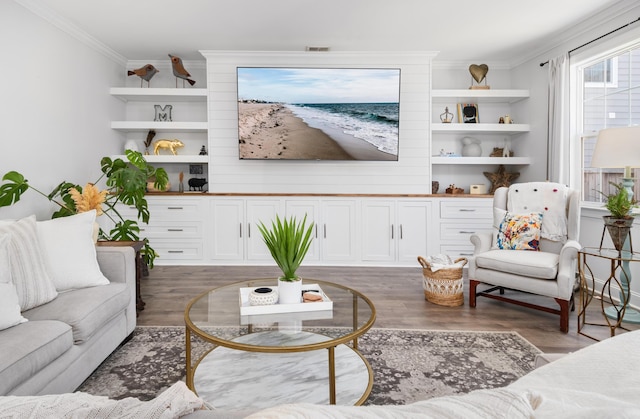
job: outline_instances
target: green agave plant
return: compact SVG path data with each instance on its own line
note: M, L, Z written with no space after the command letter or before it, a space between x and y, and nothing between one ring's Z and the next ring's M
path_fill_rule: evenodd
M637 207L637 200L630 198L628 192L622 184L617 184L613 182L609 183L616 188L615 193L609 194L604 194L603 192L599 191L606 199L605 206L613 218L618 219L632 218L631 210Z
M114 160L108 157L101 158L101 168L102 174L94 184L106 177L107 194L103 207L104 214L114 223L114 227L108 233L100 229L99 238L103 240L122 241L140 241L139 234L140 229L136 220L125 219L117 210L117 203L136 207L138 220L148 224L150 214L145 196L147 181L151 176L155 178L154 186L158 189L164 189L168 182L168 176L164 168L155 168L148 164L140 152L126 150L127 162L119 158ZM54 188L48 195L33 187L23 175L15 171L10 171L4 175L2 179L4 183L0 187L0 207L11 205L19 201L22 195L29 189L33 190L59 206L60 208L52 214L52 218L62 217L77 214L75 203L70 193L71 188L82 192L83 187L64 181ZM144 238L145 246L140 252L148 266L152 267L157 254L149 244L148 240Z
M290 282L298 280L296 273L310 247L312 240L313 223L306 227L307 215L300 223L293 217L282 220L276 215L275 221L272 221L271 230L261 222L258 225L264 241L276 263L282 271L283 275L281 279Z

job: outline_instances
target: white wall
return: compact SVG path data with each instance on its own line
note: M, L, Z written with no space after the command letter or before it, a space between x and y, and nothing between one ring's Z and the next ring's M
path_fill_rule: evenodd
M271 193L430 193L429 165L430 65L432 53L387 53L383 52L353 53L261 52L203 51L207 64L207 77L209 92L209 192ZM401 68L400 113L400 141L399 158L397 162L329 161L269 161L239 160L237 124L236 71L237 66L358 67Z
M123 66L54 26L13 1L1 1L0 50L3 56L0 72L1 88L0 99L0 137L2 144L0 155L0 176L11 170L19 171L36 187L47 194L59 183L64 180L84 185L87 181L96 181L100 174L100 159L104 156L119 153L122 147L120 136L110 129L110 119L122 119L124 108L122 102L109 96L109 87L123 85ZM13 218L35 213L39 219L49 219L53 208L46 199L29 190L22 200L16 205L0 208L0 218Z

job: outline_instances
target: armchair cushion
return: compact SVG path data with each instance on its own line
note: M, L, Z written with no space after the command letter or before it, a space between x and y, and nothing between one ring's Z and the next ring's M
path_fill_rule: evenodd
M559 255L553 253L535 252L520 250L507 251L501 250L492 250L475 255L475 264L477 268L482 268L514 274L533 278L555 280L558 272Z

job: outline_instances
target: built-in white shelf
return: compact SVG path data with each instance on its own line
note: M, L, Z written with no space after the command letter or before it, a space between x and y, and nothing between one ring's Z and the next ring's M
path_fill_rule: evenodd
M458 102L474 102L480 100L483 102L502 102L513 103L524 99L529 98L530 94L529 90L523 89L463 89L434 89L432 92L432 101L440 103L445 102L450 102L450 99L454 99Z
M206 132L208 128L208 122L176 122L154 121L111 121L111 128L116 130L128 132L139 131L147 131L152 129L158 132Z
M530 124L508 124L486 123L470 124L472 123L433 123L431 126L432 132L468 133L494 133L515 134L530 131Z
M530 157L445 157L435 156L431 158L431 163L434 165L499 165L530 165Z
M110 94L126 102L130 100L141 101L187 101L191 102L196 101L206 101L207 95L207 89L203 88L119 88L110 88Z
M206 155L157 155L151 154L149 155L144 155L145 160L149 163L180 163L203 164L207 164L209 161L209 157ZM127 162L127 157L124 155L116 155L111 157L114 159L119 158Z

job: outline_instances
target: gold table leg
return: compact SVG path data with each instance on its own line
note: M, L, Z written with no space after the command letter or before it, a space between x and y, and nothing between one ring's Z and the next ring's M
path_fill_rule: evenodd
M329 366L329 388L330 404L335 405L336 403L336 383L335 360L335 347L328 347L328 352L329 360L328 358Z

